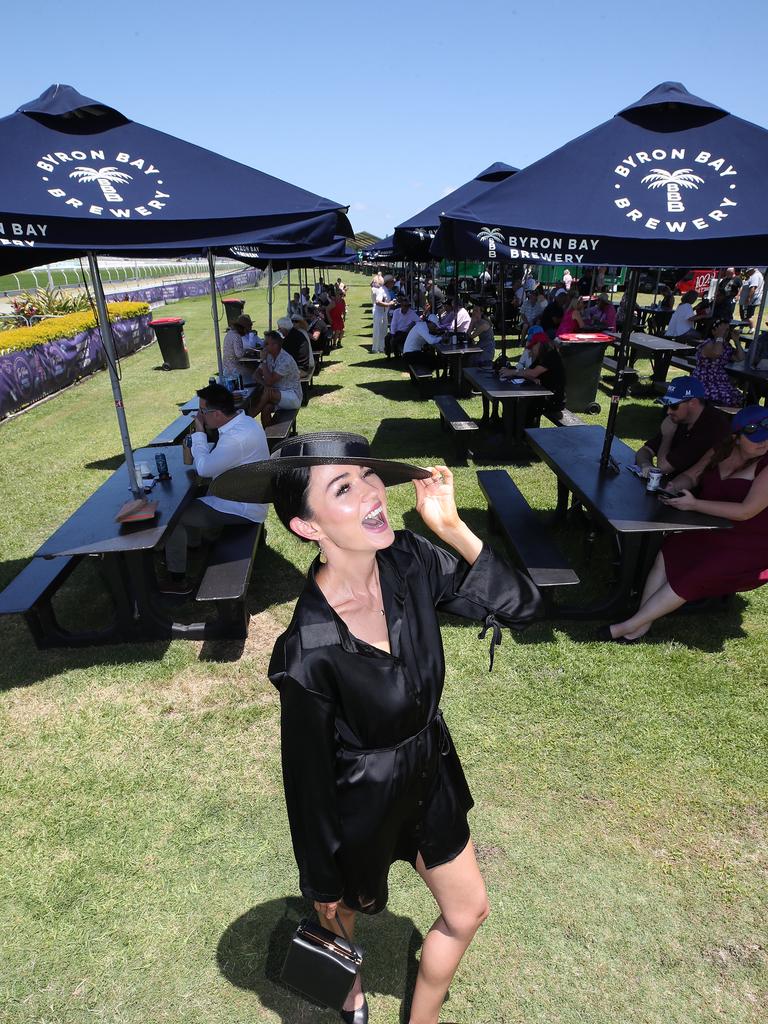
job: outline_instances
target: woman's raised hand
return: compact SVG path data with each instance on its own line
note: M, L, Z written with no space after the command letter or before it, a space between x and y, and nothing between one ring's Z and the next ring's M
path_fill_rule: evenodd
M455 530L460 523L459 517L455 502L453 478L452 472L446 466L427 467L431 474L430 478L413 480L416 494L416 509L424 522L437 536L442 536L448 531Z

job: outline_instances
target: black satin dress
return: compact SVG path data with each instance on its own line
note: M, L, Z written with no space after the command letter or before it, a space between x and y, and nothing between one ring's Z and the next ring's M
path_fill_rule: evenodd
M480 621L500 635L499 625L521 628L541 613L541 597L532 582L484 546L474 566L408 530L396 533L394 544L377 555L391 654L355 638L329 604L314 580L318 562L313 563L289 628L276 642L268 674L280 693L283 780L294 851L299 869L301 892L309 899L328 903L343 898L348 907L374 914L386 906L388 869L398 858L414 864L419 851L428 869L450 861L463 850L469 838L467 813L474 803L439 706L445 669L437 609Z

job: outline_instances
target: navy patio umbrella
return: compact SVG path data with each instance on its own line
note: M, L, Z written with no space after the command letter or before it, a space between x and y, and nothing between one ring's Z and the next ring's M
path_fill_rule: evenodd
M360 258L364 261L389 260L395 257L395 252L394 235L390 235L382 239L360 251Z
M447 209L463 203L471 201L494 185L509 178L517 173L518 169L502 162L496 162L485 169L468 182L396 226L394 234L395 248L407 258L419 262L429 262L436 253L429 250L433 239L440 225L440 216Z
M656 266L725 266L763 260L768 246L768 207L764 185L764 170L768 162L768 131L689 93L681 83L662 83L616 116L473 198L451 202L445 209L441 231L451 251L466 257L595 265Z
M441 219L440 235L449 251L465 257L576 265L623 265L632 267L753 265L764 261L768 246L768 203L764 184L768 155L768 131L688 92L681 83L664 82L605 122L468 202L453 203ZM607 465L618 402L616 394L612 403L602 462ZM627 317L618 360L620 372L624 370L632 317ZM627 289L627 308L633 307L637 283L637 274L631 274Z
M130 120L115 109L78 93L70 86L56 84L0 122L0 144L7 157L0 166L0 250L6 272L87 252L102 334L130 480L134 480L132 452L115 365L114 349L95 253L184 252L207 248L213 276L212 249L293 232L292 243L308 245L301 226L316 226L322 217L328 244L336 234L352 234L342 205L242 164Z

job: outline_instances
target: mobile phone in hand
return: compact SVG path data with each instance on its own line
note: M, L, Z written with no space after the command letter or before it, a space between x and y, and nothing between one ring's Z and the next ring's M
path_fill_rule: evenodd
M681 496L683 492L674 492L666 490L667 489L658 488L654 493L661 497L670 498L677 498Z

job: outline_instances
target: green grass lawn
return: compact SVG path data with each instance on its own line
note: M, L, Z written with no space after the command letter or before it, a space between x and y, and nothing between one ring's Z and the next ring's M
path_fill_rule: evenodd
M759 1024L768 1014L768 762L766 639L768 587L713 613L674 617L654 629L654 642L627 648L589 642L594 623L541 622L517 639L506 636L491 675L477 626L448 618L443 629L448 673L443 705L477 803L471 822L493 909L459 971L443 1019L472 1024ZM289 932L302 911L279 779L279 703L265 673L272 642L287 623L312 553L269 516L267 549L259 556L250 593L251 631L246 643L165 643L39 652L19 620L0 619L0 1008L8 1024L104 1021L113 1024L330 1023L337 1016L302 1004L274 982ZM101 373L0 427L1 586L13 577L52 530L102 482L122 458L107 374ZM486 536L485 507L472 466L459 460L431 402L420 402L406 375L370 352L369 290L365 279L344 273L352 283L345 346L329 358L299 419L301 430L344 428L369 436L376 454L453 466L460 505L473 527ZM430 895L406 865L395 866L388 911L360 925L372 1022L395 1024L416 966L418 944L436 914ZM123 361L122 382L134 447L154 437L215 368L209 299L176 302L166 312L185 317L192 369L164 374L156 345ZM618 434L633 446L652 433L661 411L648 400L627 399L619 413ZM95 574L86 565L75 573L61 598L70 616L99 616ZM554 507L555 483L547 467L532 461L510 469L533 506ZM591 549L564 537L589 593L605 578L609 548L599 537ZM394 524L416 525L409 486L389 491ZM266 326L264 291L247 291L247 309L261 331ZM283 311L287 288L281 287L274 309ZM479 398L464 405L479 416Z

